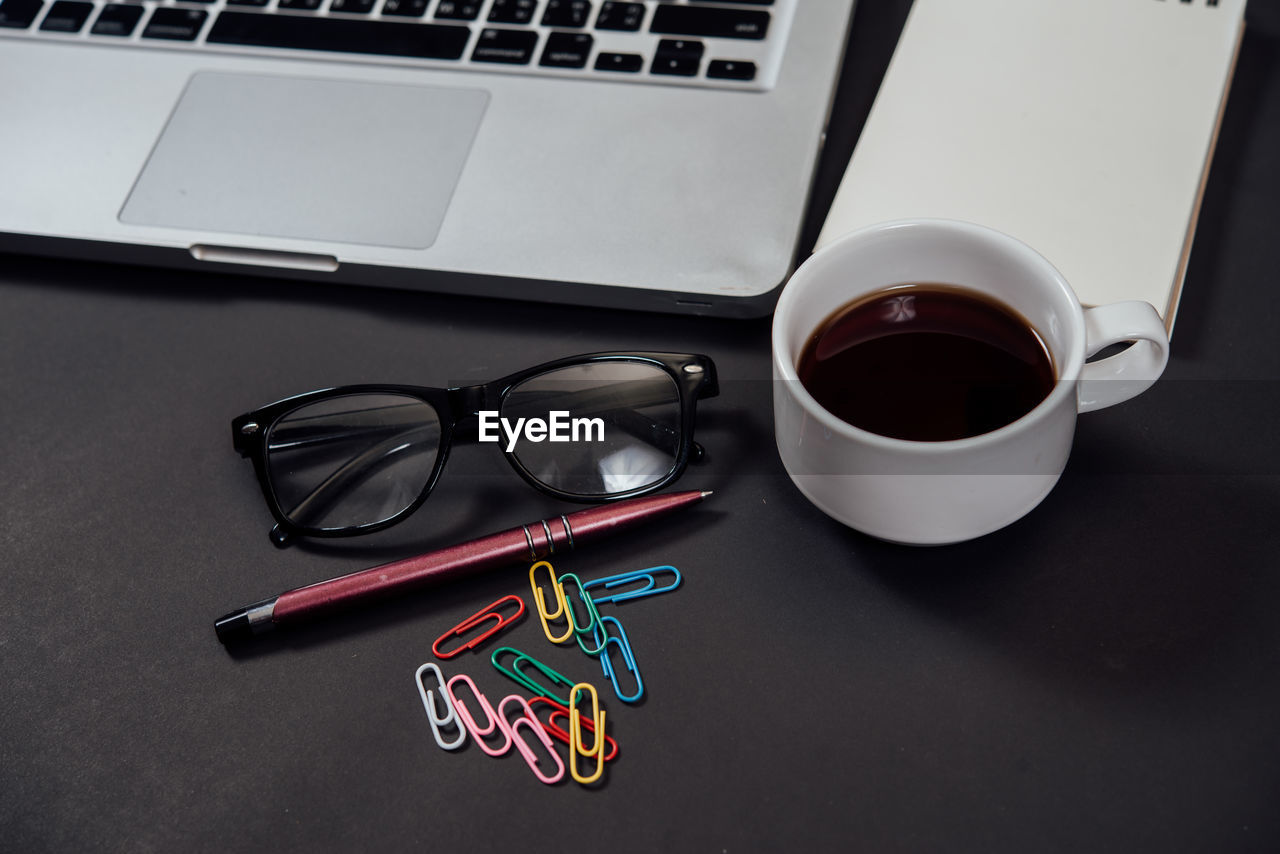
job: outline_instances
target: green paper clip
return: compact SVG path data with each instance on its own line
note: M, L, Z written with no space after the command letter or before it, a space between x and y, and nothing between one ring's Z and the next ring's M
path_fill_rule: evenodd
M526 662L538 670L554 684L559 684L571 689L576 683L529 655L511 647L500 647L491 654L491 662L498 671L527 689L536 695L555 700L567 706L570 699L553 694L550 689L544 688L527 675L521 672L520 666L521 662ZM509 670L498 662L499 655L510 651L515 657Z
M575 573L565 573L559 576L558 583L564 592L565 608L570 625L576 637L577 643L584 653L590 656L599 656L604 649L604 643L599 643L595 649L589 649L583 638L590 637L594 640L596 636L596 627L600 625L601 618L594 602L585 589L581 580ZM566 583L568 579L572 581L587 611L589 619L585 626L580 626L577 621L575 612Z

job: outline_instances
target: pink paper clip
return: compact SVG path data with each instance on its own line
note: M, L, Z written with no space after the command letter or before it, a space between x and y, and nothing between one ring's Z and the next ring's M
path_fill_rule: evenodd
M542 782L549 785L559 782L565 775L565 765L554 748L551 738L539 723L528 701L518 694L512 694L500 701L498 708L498 715L511 733L514 745L534 774ZM526 740L519 735L518 730L523 725L531 730L550 756L557 769L555 774L544 774L540 769L540 761ZM522 713L512 721L507 719L505 710L508 703L514 701L522 707Z
M503 719L499 716L485 696L481 693L471 678L464 674L458 674L449 679L446 685L446 690L453 703L456 712L464 727L484 752L490 756L495 757L505 754L511 747L513 742L511 730ZM488 723L485 728L480 728L473 717L457 694L454 685L459 682L466 682L475 696L480 708L484 711ZM484 742L484 737L491 735L496 731L500 732L505 740L502 748L491 748Z
M474 648L522 618L526 609L522 599L515 595L508 595L487 606L479 612L469 617L439 637L432 645L432 652L442 660L447 660L466 650ZM459 637L491 619L497 621L492 627L453 650L446 652L440 651L440 645L451 638ZM506 603L514 602L517 606L515 613L509 617L503 617L500 610Z

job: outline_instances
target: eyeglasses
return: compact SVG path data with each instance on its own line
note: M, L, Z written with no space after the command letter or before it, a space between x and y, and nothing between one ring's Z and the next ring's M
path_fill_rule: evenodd
M696 399L716 396L718 388L714 363L703 355L659 353L600 353L555 360L482 385L444 389L396 385L354 385L315 391L284 399L233 419L233 446L242 456L251 458L264 496L277 523L271 539L282 546L294 535L328 537L371 533L397 523L416 510L435 486L454 440L496 443L517 473L538 490L564 500L582 502L612 501L654 492L672 483L703 450L693 440Z

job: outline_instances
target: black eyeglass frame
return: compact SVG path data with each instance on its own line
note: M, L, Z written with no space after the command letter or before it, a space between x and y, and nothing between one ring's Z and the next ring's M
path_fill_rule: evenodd
M522 465L513 452L499 446L504 457L522 479L542 493L566 501L580 503L605 503L657 492L681 477L691 458L701 457L702 449L693 440L697 399L715 397L719 392L716 368L710 357L699 354L611 351L563 358L528 368L485 384L444 388L389 384L357 384L317 390L285 398L234 418L231 424L234 449L242 456L252 460L259 485L276 525L270 534L275 545L284 546L292 536L343 537L374 533L395 525L419 509L436 485L446 463L457 426L482 410L499 410L507 393L520 383L553 370L596 363L623 362L647 364L661 369L673 380L680 396L680 430L674 465L662 479L628 491L601 495L585 495L562 491L540 481ZM397 513L377 522L340 528L314 528L292 522L283 510L273 488L267 466L268 438L279 419L303 406L329 399L360 394L395 394L419 400L430 406L440 418L440 445L433 468L416 500Z

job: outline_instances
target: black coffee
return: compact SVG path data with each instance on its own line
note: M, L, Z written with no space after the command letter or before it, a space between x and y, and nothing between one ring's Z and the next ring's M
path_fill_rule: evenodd
M802 384L823 407L844 421L877 434L906 440L941 441L970 437L998 429L1027 414L1047 396L1056 383L1052 358L1038 334L1027 321L1005 305L975 292L944 285L912 285L872 293L839 309L818 327L804 347L796 369Z

